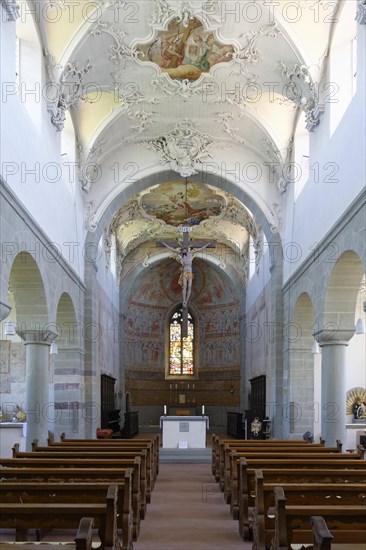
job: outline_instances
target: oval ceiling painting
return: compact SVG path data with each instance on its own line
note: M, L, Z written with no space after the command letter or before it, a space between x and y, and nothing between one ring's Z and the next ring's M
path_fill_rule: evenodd
M217 216L221 214L226 205L225 198L217 194L207 187L189 182L185 182L180 180L160 184L159 186L141 197L141 206L148 215L162 220L167 224L177 227L181 225L198 225L203 221L213 216Z
M158 65L162 71L167 73L173 79L182 79L195 80L199 78L202 73L208 73L213 66L219 63L231 61L234 50L233 46L219 43L215 38L212 31L205 31L201 22L196 18L192 18L185 27L182 22L180 22L176 19L169 24L168 30L164 31L159 31L156 39L151 44L138 44L137 49L144 54L143 61L149 61Z

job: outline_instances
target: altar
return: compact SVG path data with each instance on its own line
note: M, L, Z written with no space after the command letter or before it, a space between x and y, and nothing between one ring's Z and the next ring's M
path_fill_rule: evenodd
M206 448L206 432L209 428L209 418L206 416L160 416L160 426L163 432L163 448Z

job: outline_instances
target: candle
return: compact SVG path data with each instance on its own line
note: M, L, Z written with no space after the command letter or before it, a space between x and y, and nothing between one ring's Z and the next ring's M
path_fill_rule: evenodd
M168 406L164 405L164 415L168 414L167 413L167 407Z
M202 415L204 415L205 411L205 407L206 406L202 405Z

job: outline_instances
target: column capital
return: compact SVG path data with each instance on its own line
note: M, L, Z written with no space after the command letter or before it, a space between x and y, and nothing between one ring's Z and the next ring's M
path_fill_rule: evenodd
M7 318L12 308L11 306L3 302L0 302L0 321L2 321Z
M37 344L50 345L58 338L58 334L49 330L31 329L27 330L16 332L21 338L23 340L25 345L30 344Z
M355 328L338 328L340 329L333 328L335 329L327 329L318 331L313 334L315 339L321 347L329 345L342 345L347 346L350 340L353 336L355 332Z

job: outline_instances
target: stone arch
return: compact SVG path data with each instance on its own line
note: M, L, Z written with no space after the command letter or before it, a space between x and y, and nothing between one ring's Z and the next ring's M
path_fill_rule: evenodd
M24 342L25 348L25 371L26 375L25 394L25 403L23 408L27 416L27 427L26 448L30 451L32 439L38 439L41 445L46 443L49 428L54 420L53 408L50 402L49 387L52 378L51 374L49 356L49 347L56 336L54 325L48 322L48 309L44 283L38 265L30 253L22 252L16 256L11 268L9 279L9 284L13 293L16 316L17 332Z
M364 274L364 267L359 255L352 250L345 250L337 259L328 279L324 301L323 324L318 327L315 336L319 342L322 349L321 386L321 427L322 435L326 440L326 445L334 445L337 439L346 442L346 388L347 350L348 345L355 332L355 314L359 291Z
M354 332L355 318L355 312L360 285L364 274L364 268L360 257L353 250L349 250L342 253L336 262L331 272L328 283L325 297L323 319L323 327L318 327L324 332L323 337L330 339L339 338L349 340L352 336Z
M31 330L46 330L48 323L48 308L45 288L41 273L36 262L30 253L26 252L20 252L15 258L10 271L9 280L9 286L14 298L14 307L16 314L16 322L18 327L18 331Z
M281 292L283 271L283 259L279 226L275 226L272 219L268 215L269 207L261 199L260 194L256 195L239 182L235 183L221 175L202 172L192 177L192 181L203 184L209 176L210 185L217 187L233 195L245 205L252 213L263 230L268 244L271 279L269 290L271 296L269 317L274 323L274 341L271 351L271 358L272 366L268 394L269 401L280 404L273 412L272 423L274 437L282 437L283 369L283 347L282 337L283 315L283 301ZM176 178L176 173L170 170L161 170L160 172L145 176L128 185L118 193L109 202L105 202L105 210L99 209L94 231L89 230L86 236L84 249L86 294L85 309L86 313L85 324L90 323L97 318L97 312L95 298L97 261L99 253L99 243L104 230L112 219L115 212L130 200L132 196L151 186ZM94 342L85 342L85 368L91 372L98 368L95 363L96 347ZM120 329L122 335L126 318L123 308L120 312L121 325ZM245 342L240 341L241 357L245 357ZM240 317L240 325L245 325L245 308ZM244 363L241 367L242 379L246 377ZM156 255L156 260L164 258L160 253ZM121 378L125 376L122 372Z

